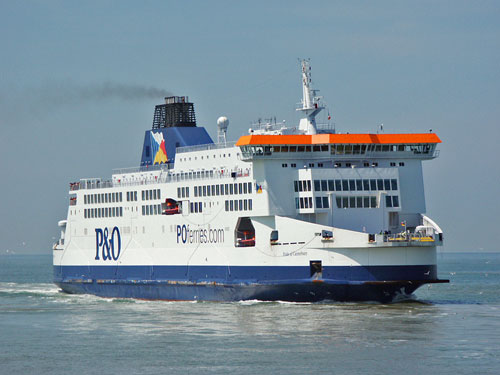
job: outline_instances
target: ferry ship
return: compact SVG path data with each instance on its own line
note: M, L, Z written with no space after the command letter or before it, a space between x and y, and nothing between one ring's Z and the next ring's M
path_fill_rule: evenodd
M53 248L54 282L66 293L87 293L105 297L175 300L235 301L248 300L313 302L322 300L388 302L410 295L422 285L448 281L438 279L436 249L443 244L443 232L433 220L426 216L422 162L438 157L439 136L432 132L409 134L339 134L327 126L317 124L316 117L325 107L323 100L312 87L310 61L301 60L301 73L303 96L297 109L302 115L297 127L291 128L278 123L261 123L234 142L225 141L229 120L222 116L217 120L218 139L215 143L205 129L197 126L193 103L185 96L166 97L164 104L155 106L152 129L145 132L140 167L114 170L111 179L87 178L70 184L67 219L58 222L62 235Z

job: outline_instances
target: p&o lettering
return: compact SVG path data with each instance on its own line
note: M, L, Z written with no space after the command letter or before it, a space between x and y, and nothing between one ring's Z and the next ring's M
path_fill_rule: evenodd
M102 260L118 260L120 255L121 247L121 238L120 233L118 227L115 226L111 232L111 236L109 236L108 228L103 229L97 228L95 229L96 235L96 253L95 260L100 260L100 255L102 256Z

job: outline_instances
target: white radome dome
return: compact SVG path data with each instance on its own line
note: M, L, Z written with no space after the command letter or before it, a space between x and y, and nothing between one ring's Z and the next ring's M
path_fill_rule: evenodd
M229 120L224 116L222 116L217 119L217 125L220 130L225 131L227 130L229 124Z

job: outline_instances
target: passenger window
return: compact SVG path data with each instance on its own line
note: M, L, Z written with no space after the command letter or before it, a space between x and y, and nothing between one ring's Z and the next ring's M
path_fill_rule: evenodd
M386 196L386 207L391 208L392 206L392 197L390 196Z
M384 179L384 189L387 190L391 190L391 184L389 179Z
M398 206L399 208L399 200L398 196L394 196L392 197L393 199L392 198L393 207L397 208Z
M363 190L368 191L370 190L369 181L370 180L363 180Z
M362 181L361 179L357 179L356 182L356 189L357 191L361 191L363 190Z
M391 186L392 190L398 190L397 183L397 179L391 179Z
M322 199L323 203L322 201L323 205L323 208L329 208L329 204L328 197L323 197Z
M322 197L317 197L315 198L316 204L316 208L322 208Z
M349 189L350 191L354 191L356 190L355 187L355 180L349 180Z
M382 190L384 189L383 184L383 180L381 179L377 179L377 188L378 190Z

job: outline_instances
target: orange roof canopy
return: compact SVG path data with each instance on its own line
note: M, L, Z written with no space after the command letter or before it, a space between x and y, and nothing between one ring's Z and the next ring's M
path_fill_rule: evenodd
M240 137L235 146L254 145L305 145L328 144L418 144L441 143L441 141L435 133L419 133L415 134L328 134L306 135L248 135Z

